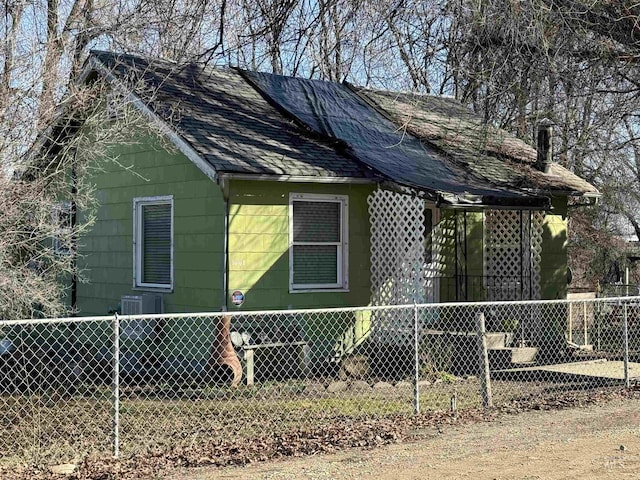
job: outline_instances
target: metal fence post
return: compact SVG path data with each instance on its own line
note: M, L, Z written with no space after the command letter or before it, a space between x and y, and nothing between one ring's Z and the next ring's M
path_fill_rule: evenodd
M629 347L628 324L628 316L627 305L626 300L623 306L623 330L624 352L624 377L625 387L628 388L630 387L629 369Z
M480 385L484 408L493 407L490 373L486 335L485 317L483 312L477 314L476 323L476 332L478 344L480 371Z
M573 328L572 313L573 315L572 308L572 303L568 303L568 339L570 343L573 343Z
M113 326L113 382L112 386L113 416L113 452L114 458L118 458L120 451L120 326L120 322L117 313L114 315Z
M414 413L416 414L420 413L419 384L420 366L419 343L419 332L418 309L417 304L414 303Z
M583 341L584 339L583 345L588 345L588 332L587 311L587 304L586 300L583 304L583 331L584 329L583 336Z
M601 315L602 311L601 302L599 302L594 305L594 315L597 326L597 351L601 351L601 337L602 333L601 328L601 324L602 320Z

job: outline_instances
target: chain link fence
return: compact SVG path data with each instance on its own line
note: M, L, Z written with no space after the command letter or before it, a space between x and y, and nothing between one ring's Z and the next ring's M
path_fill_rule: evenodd
M640 374L640 298L609 298L583 301L559 301L437 304L335 309L104 317L13 321L0 321L0 463L52 464L90 454L106 455L159 454L216 440L232 447L267 432L284 437L305 428L319 428L400 415L409 416L421 411L477 408L562 395L579 390L629 386Z
M598 293L598 296L603 297L615 297L632 296L636 296L640 295L640 285L634 284L614 284L609 283L601 285L600 290Z

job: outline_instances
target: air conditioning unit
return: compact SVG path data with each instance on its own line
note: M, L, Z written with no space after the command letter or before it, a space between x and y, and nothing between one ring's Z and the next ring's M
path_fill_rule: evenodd
M121 297L121 315L127 315L154 314L160 314L164 313L163 294L145 293L141 295L125 295Z
M141 295L126 295L121 297L121 315L127 315L159 314L164 313L163 302L163 294L145 293ZM152 336L158 332L158 319L146 319L133 319L122 321L120 327L122 337L132 340L144 340Z

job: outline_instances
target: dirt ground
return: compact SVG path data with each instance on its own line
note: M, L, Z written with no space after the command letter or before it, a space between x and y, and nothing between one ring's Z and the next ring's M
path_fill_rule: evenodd
M182 470L166 478L170 480L202 480L247 478L256 479L394 479L455 479L464 478L501 480L514 479L569 479L584 478L613 479L638 478L640 470L640 400L630 398L587 407L552 411L532 411L516 415L503 416L494 421L471 424L440 430L436 429L415 431L415 441L367 449L350 449L336 454L305 457L253 464L243 467L206 468Z

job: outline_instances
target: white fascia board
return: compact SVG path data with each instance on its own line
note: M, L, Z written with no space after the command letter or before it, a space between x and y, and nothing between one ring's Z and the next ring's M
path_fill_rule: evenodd
M213 181L217 183L217 171L194 149L166 122L156 114L136 95L128 89L100 62L96 58L91 57L80 78L85 80L92 70L97 71L125 96L126 100L132 104L155 125L159 128L160 132L165 135L176 147L181 152L190 160L208 177Z
M330 177L290 175L256 174L228 173L221 173L217 175L220 179L237 180L266 181L302 183L315 183L338 184L374 184L379 182L380 179L356 177Z

